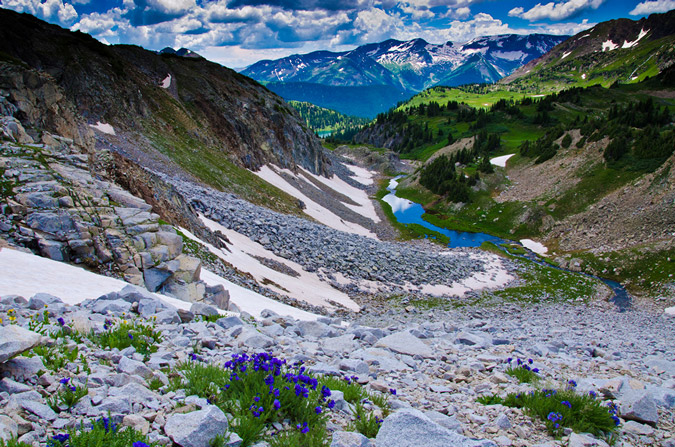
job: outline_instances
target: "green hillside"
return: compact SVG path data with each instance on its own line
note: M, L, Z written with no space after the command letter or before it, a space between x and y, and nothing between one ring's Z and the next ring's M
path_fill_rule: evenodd
M595 273L602 272L603 261L582 247L593 243L582 239L571 242L555 230L573 224L581 234L590 219L599 219L598 228L606 224L596 213L595 206L603 200L621 203L615 196L630 197L614 217L628 220L644 211L643 201L655 207L654 231L666 234L674 222L667 212L668 184L675 147L675 104L673 74L671 69L656 78L638 84L604 87L573 88L545 96L516 94L512 92L492 90L483 95L468 89L429 89L399 107L379 116L354 138L358 142L384 146L406 158L423 162L416 173L401 182L397 195L423 204L427 212L424 219L438 226L460 230L485 232L509 239L538 238L561 253L586 259ZM644 277L645 271L634 264L639 257L625 255L624 273L613 275L618 280L637 280L637 271ZM650 257L669 256L672 243L656 250L651 244L661 240L656 237L647 243ZM513 153L506 170L492 166L489 159ZM617 249L618 243L608 250L607 259L629 251ZM643 225L647 215L626 225ZM470 100L474 106L457 100ZM505 191L511 193L497 199Z

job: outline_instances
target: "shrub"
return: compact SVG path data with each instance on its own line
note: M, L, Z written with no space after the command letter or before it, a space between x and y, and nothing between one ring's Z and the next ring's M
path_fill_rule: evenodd
M147 357L152 353L157 351L157 343L161 342L162 336L160 332L155 330L154 324L150 323L144 323L137 320L130 322L124 319L121 323L110 320L106 320L104 327L104 332L97 334L92 331L88 337L93 343L103 348L111 349L116 348L121 350L131 346L133 346L137 352Z
M92 422L91 428L87 429L81 424L79 430L72 429L52 437L47 444L50 447L156 447L157 443L150 443L147 437L140 432L129 427L124 429L118 430L116 425L108 418L104 417Z
M368 438L375 438L384 419L379 418L373 411L366 410L364 406L365 401L356 404L354 414L356 418L350 425L350 430L357 431Z
M613 403L605 404L600 400L594 392L583 394L577 393L575 389L576 383L570 381L568 387L562 390L550 389L543 389L524 394L511 393L503 398L496 396L482 396L478 402L493 405L499 404L511 407L522 408L526 414L537 417L544 422L550 434L554 436L562 436L564 427L567 427L578 433L590 433L594 435L611 439L620 421L616 414L618 410Z

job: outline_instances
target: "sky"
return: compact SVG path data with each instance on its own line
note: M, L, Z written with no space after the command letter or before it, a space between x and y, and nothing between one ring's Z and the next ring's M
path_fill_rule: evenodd
M272 59L319 50L346 51L363 44L393 39L404 40L422 38L431 43L464 42L480 36L513 33L575 34L603 21L618 18L638 19L655 12L665 12L675 8L675 0L554 0L550 2L505 0L0 0L1 7L31 14L49 22L86 33L107 44L135 44L151 50L159 50L165 47L188 48L211 60L232 68L240 69L262 59Z

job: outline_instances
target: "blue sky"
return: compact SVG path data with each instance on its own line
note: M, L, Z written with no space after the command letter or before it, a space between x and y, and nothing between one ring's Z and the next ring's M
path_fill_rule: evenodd
M553 0L549 1L479 0L0 0L1 7L29 13L52 23L90 34L104 43L134 44L155 50L167 47L187 47L210 59L230 67L241 68L261 59L274 59L297 53L305 53L322 49L341 51L351 49L362 44L382 41L390 38L405 40L420 37L432 43L463 42L479 36L512 33L575 34L599 22L622 17L637 19L655 12L664 12L675 8L675 0Z

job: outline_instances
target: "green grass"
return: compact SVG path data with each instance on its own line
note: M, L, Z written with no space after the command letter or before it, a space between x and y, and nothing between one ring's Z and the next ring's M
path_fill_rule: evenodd
M46 399L49 406L57 413L64 409L68 411L80 401L82 397L86 396L89 392L87 385L72 385L69 378L65 378L61 380L61 387L53 394Z
M635 179L641 174L637 172L609 169L601 164L597 164L589 168L582 168L586 172L579 172L578 175L581 179L574 187L566 191L562 197L547 201L546 206L556 204L555 209L550 213L554 218L559 219L584 211L589 206L608 194Z
M517 365L508 367L505 372L506 374L515 378L521 383L527 383L532 384L538 382L540 378L526 363L522 365Z
M349 431L355 431L360 433L366 437L371 439L376 437L379 431L379 429L383 421L383 419L377 416L374 412L366 410L362 403L356 403L354 414L355 418L349 426Z
M140 432L129 427L122 429L118 429L114 423L108 418L102 418L92 422L91 426L87 427L82 423L78 429L70 429L56 436L62 436L61 440L55 437L50 440L49 447L132 447L136 442L143 443L150 447L155 447L159 445L158 443L151 443L147 437Z
M485 93L473 93L457 88L440 87L428 89L416 95L403 105L398 108L400 109L411 106L417 106L420 104L427 104L433 101L439 103L439 105L445 105L449 102L453 101L462 102L476 108L487 108L502 99L511 100L519 100L528 97L535 96L537 93L526 94L499 89Z
M498 396L482 396L479 402L488 405L501 405L523 409L525 413L542 421L550 434L558 438L562 436L564 428L569 428L578 433L589 433L607 439L611 439L616 430L618 420L613 407L605 405L602 401L593 395L577 393L573 387L562 390L546 389L538 390L528 393L511 393L502 398Z
M155 325L151 323L145 323L139 320L130 321L124 320L122 321L110 321L106 322L105 330L100 333L91 332L88 336L90 341L101 348L112 349L116 348L120 350L133 346L138 353L147 357L158 349L157 345L163 338L161 332L155 330Z
M643 295L651 295L668 293L673 294L672 290L668 291L667 285L675 280L675 248L664 248L655 243L648 242L639 246L612 252L600 253L580 252L570 253L573 257L582 259L585 263L581 266L587 272L622 283L632 293Z

